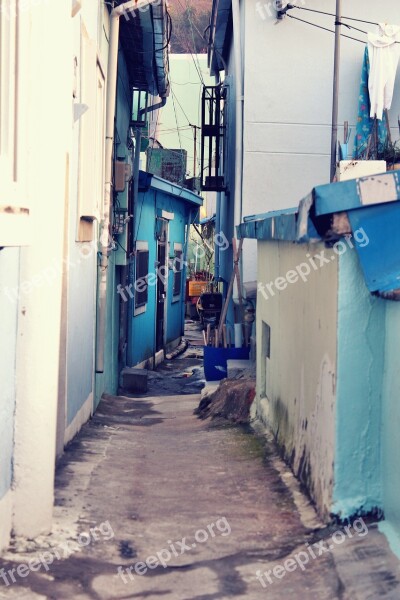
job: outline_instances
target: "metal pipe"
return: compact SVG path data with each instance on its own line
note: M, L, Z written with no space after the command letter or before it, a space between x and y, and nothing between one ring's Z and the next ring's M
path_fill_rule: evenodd
M234 226L239 225L242 219L242 190L243 168L243 78L242 63L241 40L240 0L232 0L232 12L233 22L234 44L236 96L236 123L235 155L236 159L235 178L234 205Z
M235 233L235 227L241 223L242 219L242 208L243 200L242 196L243 180L243 103L244 99L243 92L243 73L242 60L241 37L240 0L232 0L232 9L233 27L236 89L236 116L235 155L236 159L235 172L234 209L234 235ZM239 290L235 288L233 296L235 298L240 296ZM242 260L240 264L241 275L243 276L242 267Z
M218 191L216 201L216 213L215 230L215 234L219 236L222 230L221 225L221 192ZM215 281L218 282L220 277L220 248L219 244L215 244L215 252L214 267L214 271Z
M107 282L110 215L112 179L113 167L112 163L114 136L114 126L116 102L118 58L120 19L122 15L129 19L129 12L148 6L159 0L131 0L114 8L111 13L107 81L106 131L105 156L105 179L103 215L100 238L101 250L101 257L99 267L98 303L96 335L96 372L100 373L104 372L105 339L107 303Z
M336 12L335 35L334 75L333 86L332 126L331 145L331 162L330 177L331 183L334 179L336 174L337 154L338 128L339 91L340 62L341 38L341 0L336 0Z

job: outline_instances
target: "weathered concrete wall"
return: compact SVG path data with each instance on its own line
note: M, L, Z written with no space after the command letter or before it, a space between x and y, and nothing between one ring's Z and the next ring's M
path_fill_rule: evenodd
M287 242L259 242L258 247L259 256L258 281L264 284L272 282L305 262L311 267L305 283L301 278L295 283L286 283L286 289L278 290L275 285L271 288L274 294L258 292L257 309L257 410L259 415L272 429L295 473L306 485L321 514L326 517L330 513L333 488L333 469L335 445L336 354L337 300L337 283L338 261L334 260L315 271L310 264L311 258L325 249L323 245L298 245ZM266 325L270 326L270 358L266 357L267 336Z

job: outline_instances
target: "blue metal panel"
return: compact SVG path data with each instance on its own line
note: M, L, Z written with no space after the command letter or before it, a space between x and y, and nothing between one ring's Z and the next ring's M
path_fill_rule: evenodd
M316 214L317 216L350 210L369 205L387 203L395 201L400 199L400 174L397 170L392 172L331 184L316 187L313 191L314 197Z
M349 212L348 216L355 235L354 239L367 285L370 291L389 291L400 288L400 201L396 203L369 207ZM356 233L364 231L365 235L360 244L357 238L362 238Z
M252 221L248 221L237 227L238 236L241 238L254 238L260 240L279 240L296 241L297 231L297 208L292 208L279 211L272 211L263 216Z

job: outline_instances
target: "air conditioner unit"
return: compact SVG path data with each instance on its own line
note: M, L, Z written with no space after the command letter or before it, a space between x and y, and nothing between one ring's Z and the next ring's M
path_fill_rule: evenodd
M125 161L117 160L115 163L115 171L114 188L116 192L124 192L126 187L126 183L131 179L132 175L132 167L130 163Z

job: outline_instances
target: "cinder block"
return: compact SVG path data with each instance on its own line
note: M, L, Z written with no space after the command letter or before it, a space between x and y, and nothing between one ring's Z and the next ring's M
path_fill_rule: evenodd
M121 373L121 380L122 388L128 392L133 393L138 393L142 394L147 392L148 388L148 374L147 370L134 368L124 368Z

